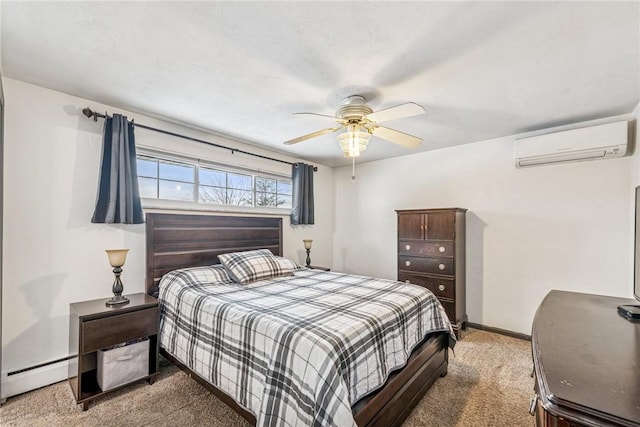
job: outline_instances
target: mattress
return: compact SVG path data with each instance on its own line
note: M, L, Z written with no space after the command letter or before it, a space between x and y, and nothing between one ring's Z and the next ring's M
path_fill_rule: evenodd
M391 372L405 365L413 349L432 333L442 331L449 333L449 347L455 346L455 337L444 310L434 295L425 288L401 282L316 270L298 270L291 276L277 277L242 285L221 278L221 265L177 270L166 274L159 284L161 315L160 345L170 354L215 386L229 395L240 405L255 415L257 426L355 426L351 406L355 401L382 387Z

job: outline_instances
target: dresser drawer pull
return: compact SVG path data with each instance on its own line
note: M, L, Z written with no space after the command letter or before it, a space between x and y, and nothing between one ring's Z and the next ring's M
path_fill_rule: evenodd
M445 286L441 284L438 286L438 288L440 291L444 291L445 290Z
M438 267L440 270L443 270L447 267L443 264L439 264Z
M406 283L410 284L411 283L410 280L406 279L408 280L405 280L405 284Z
M529 411L530 415L534 416L535 415L538 397L537 394L533 394L535 395L531 398Z
M411 262L409 261L405 261L405 266L409 267L410 265L411 267Z
M405 250L409 251L410 249L411 251L411 245L407 244L406 246L405 244Z
M446 251L445 247L441 246L439 248L439 252L444 253Z

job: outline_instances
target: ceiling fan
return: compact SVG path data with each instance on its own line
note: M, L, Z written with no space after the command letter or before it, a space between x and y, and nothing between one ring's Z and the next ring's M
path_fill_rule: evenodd
M366 104L366 99L359 95L350 95L343 100L343 106L337 110L335 116L304 112L293 114L300 115L312 115L325 117L333 119L339 125L288 140L283 144L291 145L329 133L345 129L344 133L339 134L337 138L345 157L355 157L365 150L372 135L402 146L410 148L416 147L422 142L421 138L382 126L378 123L426 113L424 108L416 103L409 102L375 112Z

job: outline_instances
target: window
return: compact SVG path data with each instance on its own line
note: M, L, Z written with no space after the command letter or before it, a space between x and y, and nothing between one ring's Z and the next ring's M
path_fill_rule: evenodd
M292 204L291 198L292 186L291 180L287 178L271 176L207 164L198 164L195 160L191 162L187 160L180 161L148 155L137 155L137 169L140 194L142 198L188 201L203 204L236 206L290 208Z
M291 203L292 186L291 181L278 180L264 177L256 177L255 182L255 186L256 206L286 207L291 209L292 201Z
M194 200L194 177L195 165L188 164L142 156L137 156L137 163L138 176L140 196L144 198L149 198L175 200L184 200L189 201Z
M244 206L253 206L252 175L241 174L222 170L212 169L201 167L199 170L199 201L202 203L211 203Z

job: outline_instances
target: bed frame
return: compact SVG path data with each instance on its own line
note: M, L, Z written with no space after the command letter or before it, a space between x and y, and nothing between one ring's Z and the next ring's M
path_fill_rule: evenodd
M282 255L282 217L253 217L146 213L146 249L147 263L146 292L157 298L160 278L169 271L179 268L217 264L217 255L237 251L267 248L277 255ZM361 399L352 407L357 426L400 426L437 378L446 375L448 362L448 334L439 333L428 336L414 351L405 367L391 374L384 387ZM209 390L254 426L256 422L254 415L239 405L229 396L209 383L161 348L162 354Z

